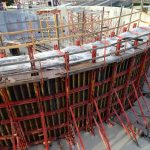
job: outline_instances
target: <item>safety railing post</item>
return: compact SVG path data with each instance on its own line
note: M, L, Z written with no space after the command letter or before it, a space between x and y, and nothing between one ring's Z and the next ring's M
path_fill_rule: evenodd
M116 47L116 54L115 52L116 56L118 56L120 55L121 45L121 39L118 39Z
M93 45L92 54L92 63L96 63L96 48L98 47L94 46Z
M111 38L115 36L115 32L114 31L110 33L112 34L110 36Z

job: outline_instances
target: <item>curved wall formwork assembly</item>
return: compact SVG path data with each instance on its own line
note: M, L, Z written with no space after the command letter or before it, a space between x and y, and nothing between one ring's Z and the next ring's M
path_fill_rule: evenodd
M58 141L63 138L67 141L71 149L73 144L77 144L79 149L86 149L79 131L87 131L94 135L94 126L97 126L98 130L106 149L110 150L111 146L105 130L104 122L109 124L113 122L117 122L122 126L129 137L132 140L138 145L137 134L131 121L126 112L128 109L132 108L133 104L137 101L143 120L143 126L148 128L148 122L143 110L139 97L142 96L144 100L142 89L145 80L150 88L147 78L147 72L150 65L150 27L144 25L138 26L136 21L129 24L126 24L124 28L120 28L119 22L116 29L110 33L105 38L102 24L98 35L93 34L94 40L85 44L82 40L84 35L89 34L89 31L78 38L75 46L69 46L65 48L59 48L58 43L54 45L54 50L39 53L35 53L35 41L31 38L33 43L29 42L11 45L1 45L0 50L7 50L12 47L24 47L28 48L28 54L10 57L5 57L0 59L0 146L1 149L19 149L26 150L30 145L39 144L43 144L46 150L48 150L52 142L56 140ZM47 37L42 37L43 41L48 41ZM63 38L59 35L56 40L60 40ZM62 30L63 26L60 27L56 32ZM77 133L79 141L74 137ZM35 32L31 30L31 35ZM102 17L101 24L104 21Z

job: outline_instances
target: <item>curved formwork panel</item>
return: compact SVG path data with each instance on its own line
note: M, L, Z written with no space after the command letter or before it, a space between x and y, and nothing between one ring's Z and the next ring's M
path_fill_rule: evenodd
M46 142L49 143L58 139L72 137L72 131L70 127L73 122L69 110L70 107L73 114L79 131L85 130L90 132L95 124L92 117L94 116L98 122L97 112L93 104L93 100L96 101L102 120L107 121L111 119L115 114L113 109L117 110L120 115L121 109L114 91L116 91L120 99L125 110L131 107L130 106L127 100L127 96L130 99L132 104L136 101L134 90L133 92L132 82L136 87L137 92L142 87L143 83L143 76L147 71L150 64L150 55L148 46L142 45L140 48L136 48L134 52L129 55L123 55L113 56L116 58L107 63L101 62L97 62L89 63L91 62L77 64L68 68L55 77L56 74L49 74L52 70L43 70L43 79L40 73L38 75L29 73L18 75L16 82L8 83L6 87L5 83L1 84L0 99L0 115L1 119L0 134L1 134L0 141L1 147L11 147L13 142L12 135L13 134L21 140L22 144L26 145L22 147L24 150L27 145ZM25 78L30 74L30 82ZM9 77L13 79L13 76Z
M93 10L89 11L81 10L75 8L67 10L68 15L63 21L59 10L56 9L48 11L37 11L40 19L39 21L40 29L33 29L32 22L29 26L29 29L23 31L0 33L1 36L12 35L17 35L30 34L26 42L22 37L21 41L14 38L14 41L9 41L1 38L2 42L0 46L0 50L4 52L11 49L24 47L28 51L23 55L10 57L0 58L0 149L17 149L26 150L30 145L39 144L44 144L46 150L48 150L51 143L56 140L66 139L70 145L77 144L75 133L79 138L80 146L84 149L84 145L79 131L87 131L94 135L94 126L98 127L99 133L107 150L110 150L110 144L105 131L104 122L110 123L116 117L134 142L138 143L128 118L125 111L132 107L134 103L141 95L141 91L150 63L150 27L137 27L137 23L144 25L148 23L142 21L142 15L139 19L139 12L132 10L130 15L127 9L125 14L122 14L124 8L118 9L117 14L121 15L109 18L110 12L103 8L97 12ZM46 48L46 44L51 42L54 46L54 50L49 50L52 48ZM39 53L35 52L36 48L41 49L44 47L47 51ZM76 45L63 48L69 39L69 45L76 43ZM67 17L68 21L66 26L62 23ZM50 17L54 18L53 22L47 22ZM40 38L36 38L36 33L40 34ZM120 117L123 113L125 117ZM123 17L129 17L126 19Z

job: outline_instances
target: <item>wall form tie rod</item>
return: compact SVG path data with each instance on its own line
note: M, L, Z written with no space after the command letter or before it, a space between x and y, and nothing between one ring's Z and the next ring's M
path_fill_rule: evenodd
M114 63L113 65L113 69L111 70L113 70L111 78L110 85L109 89L110 93L108 97L107 108L106 117L107 115L107 120L108 122L111 113L111 109L112 99L113 91L115 84L115 82L117 74L117 67L118 67L117 63Z

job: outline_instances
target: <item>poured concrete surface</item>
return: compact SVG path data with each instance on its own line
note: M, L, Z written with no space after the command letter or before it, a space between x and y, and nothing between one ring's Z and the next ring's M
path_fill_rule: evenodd
M150 143L143 138L139 138L138 140L140 147L139 147L132 141L129 138L125 133L123 129L118 125L112 126L114 127L108 127L106 124L106 129L108 137L110 141L110 143L112 150L149 150L150 148ZM105 147L103 143L102 142L101 138L99 136L97 128L95 128L95 132L96 134L97 135L93 136L89 133L81 133L83 141L85 146L85 150L105 150ZM44 150L44 146L42 145L39 145L31 147L30 146L29 150ZM50 148L52 150L58 150L60 149L57 142L53 142ZM68 143L67 145L65 140L61 140L61 142L63 150L69 150ZM73 150L77 150L77 147L75 146L74 145Z

